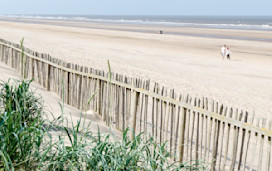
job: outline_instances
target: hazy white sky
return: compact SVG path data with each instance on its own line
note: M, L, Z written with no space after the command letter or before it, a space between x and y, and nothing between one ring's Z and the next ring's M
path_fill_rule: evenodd
M272 16L272 0L0 0L0 14L80 14L113 15L252 15L250 16L261 15Z

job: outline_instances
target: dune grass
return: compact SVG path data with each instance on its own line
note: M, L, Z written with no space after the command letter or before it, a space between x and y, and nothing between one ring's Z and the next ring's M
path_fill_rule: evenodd
M31 82L26 80L18 81L11 80L1 84L0 100L2 103L0 114L0 170L100 170L198 170L204 170L208 168L201 165L199 161L194 165L173 163L170 155L166 150L166 142L162 145L156 144L152 137L146 140L143 139L143 134L135 135L131 140L128 135L129 130L124 131L122 137L118 138L109 133L100 133L99 128L97 133L92 132L90 128L90 123L86 123L85 117L81 116L75 124L71 123L69 128L62 111L62 115L55 120L49 122L45 118L42 99L35 94L29 87ZM56 135L52 133L60 133Z
M18 82L9 80L8 82L1 84L0 100L3 104L0 116L0 143L1 155L4 160L0 160L0 166L4 164L7 170L13 170L14 167L19 166L23 166L26 168L36 162L36 158L38 158L39 154L39 149L41 148L44 136L47 134L47 131L43 125L45 121L42 119L43 111L43 105L40 98L35 96L33 92L29 90L29 86L32 81L22 81Z

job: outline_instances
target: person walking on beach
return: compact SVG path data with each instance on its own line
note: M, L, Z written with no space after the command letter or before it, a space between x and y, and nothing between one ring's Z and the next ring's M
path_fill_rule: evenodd
M221 49L222 60L223 58L224 60L224 58L226 54L226 45L224 45Z
M230 59L230 55L231 51L230 52L229 47L227 47L226 52L227 59L231 60Z

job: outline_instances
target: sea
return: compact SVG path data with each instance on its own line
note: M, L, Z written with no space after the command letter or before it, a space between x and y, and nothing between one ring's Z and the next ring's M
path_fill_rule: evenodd
M171 27L184 27L226 29L251 30L256 30L267 31L268 34L271 34L272 28L272 16L127 16L115 15L111 16L107 15L0 15L0 20L5 21L10 21L27 23L42 24L48 20L47 24L63 26L75 27L94 28L99 29L99 27L94 27L91 25L87 26L78 24L76 23L84 22L110 24L117 24L139 26L145 26L140 29L119 28L116 30L139 32L153 33L155 32L145 28L152 27L160 28ZM163 34L167 34L187 36L206 37L216 38L233 39L246 40L259 41L272 42L271 38L251 36L246 36L234 35L236 36L221 34L216 34L188 33L173 31L172 32L163 30ZM51 22L49 21L70 21L68 22ZM101 29L105 29L103 26Z
M111 16L107 15L0 15L0 17L22 19L32 19L55 20L73 21L96 22L108 23L127 24L139 24L154 25L173 26L196 27L207 28L230 29L235 29L258 30L265 30L272 31L272 16L144 16L138 15L132 16L134 15L127 16L115 15Z

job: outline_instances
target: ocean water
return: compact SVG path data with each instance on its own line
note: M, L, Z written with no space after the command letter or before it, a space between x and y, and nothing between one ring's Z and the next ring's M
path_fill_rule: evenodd
M257 30L272 30L272 16L120 16L86 15L0 15L2 17L14 18L18 19L22 18L23 19L33 19L56 20L66 20L90 22L94 22L130 24L143 24L152 25L175 26L193 27L216 28L236 29Z

